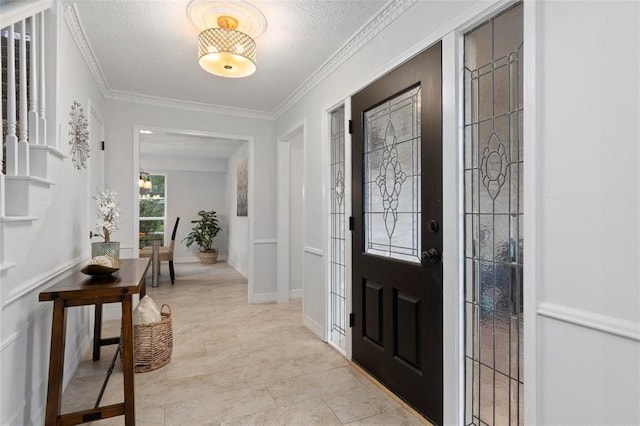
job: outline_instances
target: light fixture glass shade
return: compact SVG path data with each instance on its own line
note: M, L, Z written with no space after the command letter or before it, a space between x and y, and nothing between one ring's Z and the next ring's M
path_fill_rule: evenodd
M246 77L252 74L256 71L256 45L253 39L249 36L241 32L235 30L222 28L210 28L200 33L198 38L199 54L199 64L206 71L219 76L234 78Z
M152 189L152 183L150 179L146 181L145 181L144 185L144 189L148 189L148 190Z

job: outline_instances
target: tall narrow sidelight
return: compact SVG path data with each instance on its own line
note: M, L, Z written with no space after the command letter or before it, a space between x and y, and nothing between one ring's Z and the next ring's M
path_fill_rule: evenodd
M346 350L346 284L345 220L345 204L349 201L345 199L345 108L342 106L330 113L330 170L331 176L330 201L331 205L330 216L330 305L331 320L330 341L342 349Z
M524 378L523 373L523 184L523 142L522 135L523 113L523 7L520 3L464 35L464 117L465 269L465 371L466 384L465 425L523 425Z

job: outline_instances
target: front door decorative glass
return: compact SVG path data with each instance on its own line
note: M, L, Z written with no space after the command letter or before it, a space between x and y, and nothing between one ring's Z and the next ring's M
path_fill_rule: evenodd
M364 205L366 249L367 253L415 262L419 262L420 245L420 208L421 202L420 179L420 86L399 95L364 114L366 147L364 163L365 169Z

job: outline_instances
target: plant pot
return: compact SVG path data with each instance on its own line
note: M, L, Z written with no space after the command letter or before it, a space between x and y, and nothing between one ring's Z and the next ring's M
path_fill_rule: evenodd
M200 260L202 264L214 264L217 262L218 250L216 249L211 249L213 250L200 251Z
M110 255L114 256L119 261L120 246L120 242L93 242L91 245L91 257L93 258L97 256L106 255Z

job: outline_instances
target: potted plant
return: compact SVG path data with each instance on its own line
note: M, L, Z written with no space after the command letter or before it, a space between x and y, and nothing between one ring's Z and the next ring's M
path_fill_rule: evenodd
M196 220L192 220L191 223L194 224L192 231L181 241L186 241L186 246L189 247L195 242L200 248L200 261L204 264L211 264L216 263L218 252L217 248L212 248L213 240L221 229L218 224L218 220L215 211L206 211L202 210L197 213L201 217Z
M102 237L105 241L92 243L92 258L101 255L112 255L117 259L119 259L120 242L111 241L111 234L119 229L120 224L119 219L120 214L119 203L116 192L106 188L102 191L99 191L93 198L96 205L98 219L96 223L96 232L89 234L91 238L95 236Z

